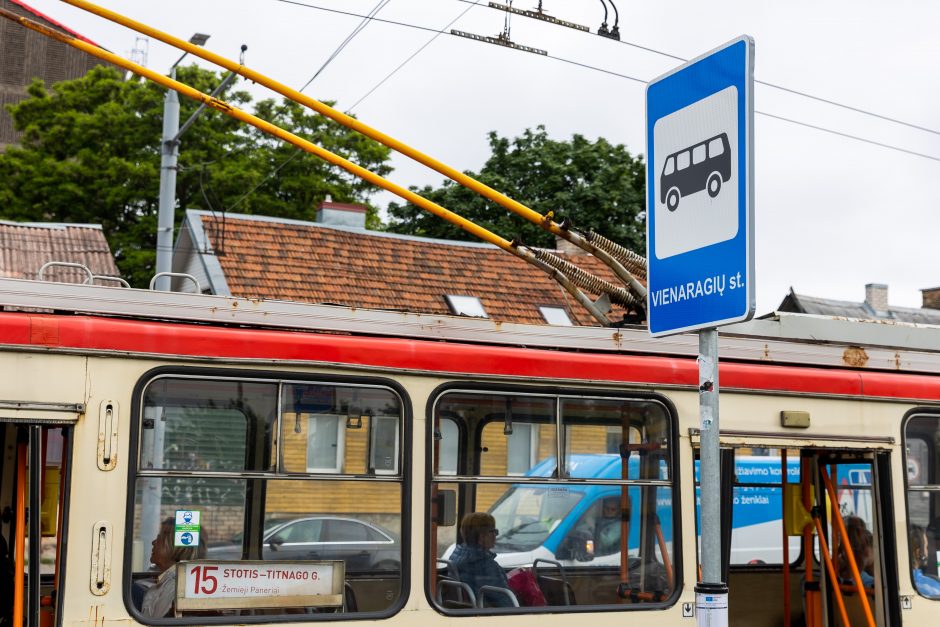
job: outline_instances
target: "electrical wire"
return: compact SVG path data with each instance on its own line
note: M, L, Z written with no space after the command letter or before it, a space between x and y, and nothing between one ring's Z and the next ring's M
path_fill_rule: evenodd
M876 141L797 120L755 110L755 114L762 115L804 127L829 133L850 139L910 155L940 162L940 158L899 147L894 145ZM542 55L554 60L587 69L645 84L649 81L584 63L550 55ZM890 117L819 98L807 94L807 97L818 100L863 113L903 125L939 134L940 132L924 128ZM273 0L281 3L348 16L364 17L360 14L329 8L293 0ZM439 33L444 32L433 28L398 21L379 18L372 18L376 21L418 30ZM630 44L626 44L658 54L662 54L678 60L685 60L654 49ZM778 88L776 85L757 81L768 86ZM457 0L469 4L473 0Z
M342 51L369 23L371 19L381 11L391 0L379 0L375 7L362 20L345 39L333 52L307 82L298 91L303 92L324 70Z
M468 7L445 26L441 30L436 32L432 37L401 63L377 83L367 92L356 101L346 112L350 113L386 82L425 49L442 34L446 32L461 18L472 9L479 4L482 0L473 0L470 7Z
M940 130L934 129L920 125L844 103L814 95L809 93L766 81L755 79L755 83L819 102L883 120L936 135L940 135ZM612 39L612 41L631 47L671 59L687 63L689 59L660 50L624 40ZM471 0L457 0L468 4ZM605 3L605 18L604 23L606 24L607 18ZM619 22L619 13L617 18Z
M334 51L315 73L298 91L303 92L336 57L368 24L391 0L380 0L376 6L367 14L357 26ZM304 153L298 149L295 153L281 163L271 172L260 181L256 185L233 202L229 209L231 211L268 181L276 175L279 171ZM470 10L472 6L466 9L464 13ZM367 93L360 101L369 95Z

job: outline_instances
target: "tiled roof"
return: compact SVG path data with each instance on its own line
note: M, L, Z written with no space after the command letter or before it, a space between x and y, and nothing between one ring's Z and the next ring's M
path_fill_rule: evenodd
M792 288L790 292L781 303L777 311L859 319L884 320L895 320L901 322L936 325L940 325L940 310L925 308L912 308L889 306L884 312L876 312L865 302L844 301L804 295L795 293Z
M119 272L100 225L55 224L51 223L20 223L0 221L0 276L27 279L36 279L40 268L48 261L78 263L87 266L95 275L118 276ZM85 281L87 274L78 269L51 267L44 274L45 280L80 283Z
M193 211L190 216L199 215L210 246L214 250L231 294L237 296L338 304L366 308L440 314L450 314L445 294L475 296L481 301L490 318L499 321L544 324L538 306L564 307L575 324L594 325L593 319L550 277L523 261L491 245L447 241L396 235L352 228L332 227L315 223L229 215L225 217ZM578 255L572 259L584 269L613 281L612 273L594 257ZM612 320L621 320L624 312L616 307L610 314Z

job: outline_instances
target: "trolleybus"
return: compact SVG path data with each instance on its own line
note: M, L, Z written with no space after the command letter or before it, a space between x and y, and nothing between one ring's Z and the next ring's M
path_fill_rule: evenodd
M700 439L695 336L652 340L644 328L561 328L225 297L0 279L0 444L4 453L0 481L4 570L4 619L18 625L164 625L345 622L375 625L568 625L574 619L600 625L694 624L698 553L696 464ZM940 603L935 597L940 500L940 329L780 314L723 330L720 348L723 544L732 624L915 625L931 623ZM542 597L528 606L506 581L500 603L465 581L467 568L447 559L468 513L492 510L497 520L496 569L527 567ZM616 518L613 548L601 549L601 504L610 501ZM761 518L757 544L742 516ZM857 555L852 534L864 532L867 543ZM550 540L553 555L535 555Z

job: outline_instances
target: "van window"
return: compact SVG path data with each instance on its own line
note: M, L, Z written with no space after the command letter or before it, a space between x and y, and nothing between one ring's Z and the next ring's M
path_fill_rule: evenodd
M687 150L680 153L676 156L677 160L677 169L680 170L686 169L690 164L690 152Z
M433 551L428 557L428 595L442 611L472 615L484 611L529 612L525 597L516 595L507 577L516 567L535 565L536 579L547 604L557 612L582 606L661 607L674 597L678 578L675 558L679 538L672 535L675 516L672 455L673 419L661 403L646 400L553 394L513 394L478 391L453 391L442 394L435 402L432 436L450 419L458 423L460 463L455 475L448 475L441 445L432 446L429 534ZM480 592L482 578L474 556L488 551L495 552L495 560L486 562L486 585L498 587ZM447 502L453 503L453 517L440 510Z
M709 157L715 157L724 153L724 145L721 136L717 138L713 139L708 143L708 153Z
M671 156L667 158L664 168L663 175L667 175L672 174L675 170L675 157Z
M692 160L693 164L698 164L703 162L706 158L706 144L701 144L696 146L692 150Z

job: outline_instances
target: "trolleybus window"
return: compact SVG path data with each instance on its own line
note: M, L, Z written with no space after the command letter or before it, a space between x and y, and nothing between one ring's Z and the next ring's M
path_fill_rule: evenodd
M293 564L302 570L310 562L342 563L346 583L338 582L343 601L329 610L287 607L289 600L271 602L272 591L255 609L244 604L215 611L244 623L285 612L306 619L327 619L338 612L389 613L401 602L403 482L400 458L402 403L395 391L377 386L272 380L162 376L146 384L140 403L138 460L128 542L131 566L125 588L133 611L146 621L180 614L173 611L174 592L161 593L162 588L175 588L174 562L193 561L207 565L254 560L252 569L224 569L217 572L257 572L259 565ZM221 579L211 589L237 584ZM184 613L180 622L192 622Z
M460 434L456 475L447 473L454 466L453 447L443 448L439 437L432 439L430 462L432 470L430 535L435 552L429 559L428 595L441 611L462 613L542 611L538 607L576 611L588 606L661 607L676 593L674 518L676 512L672 454L672 420L665 408L655 401L629 399L456 391L443 394L435 404L433 434L440 434L447 421L456 421L460 429L446 428L451 435ZM533 567L532 574L518 571L520 567Z
M908 539L910 559L910 577L919 594L930 598L940 599L940 579L937 574L940 563L940 414L920 414L910 418L905 425L905 454L908 514Z

